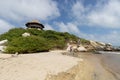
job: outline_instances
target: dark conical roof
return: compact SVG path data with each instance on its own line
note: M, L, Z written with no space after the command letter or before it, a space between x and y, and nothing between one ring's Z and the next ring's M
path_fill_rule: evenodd
M44 27L43 23L42 25L38 20L32 20L32 21L25 23L27 24L25 24L28 28L30 24L31 25L35 24L41 26L43 29ZM36 25L36 27L37 27L37 26Z

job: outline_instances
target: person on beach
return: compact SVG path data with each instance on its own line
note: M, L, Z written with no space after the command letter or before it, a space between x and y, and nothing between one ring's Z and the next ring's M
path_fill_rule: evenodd
M70 52L74 51L73 50L72 47L73 47L71 44L70 48Z
M72 52L72 48L73 46L68 43L67 45L68 45L67 49L66 50L70 52Z

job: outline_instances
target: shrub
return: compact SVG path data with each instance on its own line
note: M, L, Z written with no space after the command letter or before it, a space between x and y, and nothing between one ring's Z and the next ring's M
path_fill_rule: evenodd
M66 45L65 38L66 37L62 36L63 33L62 32L58 32L50 30L49 30L45 31L45 32L43 36L45 38L51 43L52 47L52 48L63 49L64 49Z
M0 40L8 39L9 42L8 42L6 51L9 53L13 53L17 52L22 53L28 53L35 52L48 51L50 49L64 49L66 45L67 42L73 41L77 43L78 40L80 39L80 42L83 44L89 44L89 41L82 38L80 38L74 35L72 34L67 33L69 32L59 32L51 30L45 30L29 29L18 28L15 28L11 29L7 32L1 35L0 36ZM29 37L22 37L23 32L24 33L26 32L30 33L31 36Z
M49 51L49 50L51 47L47 41L48 40L46 40L43 38L35 36L31 36L29 37L21 37L17 38L12 41L8 43L8 47L6 48L6 52L11 53L16 53L14 52L23 53L29 53L38 52L45 51Z
M1 35L0 36L0 40L9 39L7 40L11 41L15 38L20 37L26 30L22 28L14 28L12 29L11 29L7 32Z
M26 29L26 33L27 32L31 34L36 36L40 36L41 37L43 35L44 31L36 29Z
M81 44L89 45L90 43L91 42L85 39L81 38L80 39Z

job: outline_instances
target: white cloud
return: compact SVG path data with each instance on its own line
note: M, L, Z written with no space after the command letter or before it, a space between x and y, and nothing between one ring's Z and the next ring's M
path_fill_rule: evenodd
M112 31L106 34L102 34L102 35L98 33L94 34L95 33L91 34L85 33L79 30L76 24L74 23L70 23L70 22L66 24L62 22L58 22L60 23L56 23L56 27L57 26L59 31L64 32L69 32L75 34L80 37L83 38L90 40L98 41L106 43L110 43L114 45L120 45L120 37L119 36L120 32L116 31Z
M54 29L51 25L47 24L45 24L45 30L54 30Z
M55 1L51 0L4 0L0 2L0 17L1 17L6 20L20 21L28 19L35 19L46 20L54 18L60 16L59 9L57 7L57 3Z
M83 38L90 40L93 40L102 42L106 43L110 43L114 45L120 45L120 37L119 36L120 32L116 31L111 31L111 32L106 34L102 34L102 35L98 33L94 34L90 34L86 33L80 31L75 23L70 23L70 22L66 24L62 22L58 23L56 23L56 27L57 26L59 31L64 32L69 32L75 34L80 37Z
M76 2L73 6L72 8L73 12L73 14L74 16L79 18L80 20L82 18L85 12L85 8L81 2Z
M71 23L66 23L66 24L62 22L58 23L56 23L57 27L58 25L59 31L64 32L68 32L76 34L79 34L80 33L78 28L75 24Z
M110 27L112 30L113 28L118 29L120 29L120 0L109 0L105 2L105 0L104 0L100 1L102 0L98 0L97 4L93 5L86 5L86 6L80 1L78 1L73 5L72 10L73 15L77 22L77 25L82 25L80 24L84 25L96 27L103 27L103 29L106 28L108 28L109 34L108 33L104 34L98 33L96 31L95 35L94 32L90 34L85 33L81 33L80 37L84 37L84 38L93 40L100 41L108 43L112 43L114 45L120 45L120 38L119 36L120 32L116 31L109 31ZM103 2L103 1L104 1L104 5Z
M104 4L100 1L98 0L97 4L93 6L94 5L90 5L84 6L82 2L78 1L73 5L72 10L74 16L78 21L79 22L82 24L84 24L94 26L104 27L111 28L120 28L120 21L119 23L120 19L120 0L109 0L109 1L104 3Z
M55 23L55 24L58 28L59 31L64 32L68 32L76 35L82 38L84 38L90 40L98 41L108 43L110 43L114 45L118 45L116 46L120 45L120 37L119 36L120 32L116 31L112 31L106 34L102 34L98 33L94 34L93 33L89 34L91 33L88 34L81 31L79 29L75 23L69 22L65 24L66 23L61 22L57 23L59 22ZM51 26L50 27L51 29Z
M110 33L100 37L102 41L108 42L112 42L110 43L117 45L119 44L120 46L120 37L119 36L120 32L113 31Z
M5 21L1 19L0 20L0 34L1 34L7 31L12 28L14 28L14 26Z

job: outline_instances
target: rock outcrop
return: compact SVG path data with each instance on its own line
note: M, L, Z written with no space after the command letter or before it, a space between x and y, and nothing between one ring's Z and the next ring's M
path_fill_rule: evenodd
M9 41L7 39L5 40L0 41L0 51L3 52L4 52L6 47L5 44L6 43Z
M0 42L0 46L4 45L7 41L8 43L8 40L6 39L1 41Z
M105 46L105 43L93 41L90 40L90 45L92 45L94 49L101 50L103 50Z
M31 36L29 35L31 34L26 32L22 34L22 37L26 37Z
M90 44L79 44L79 45L76 43L69 43L68 46L67 51L81 52L82 51L115 51L115 50L111 44L109 43L98 42L90 40Z
M83 52L87 51L87 50L84 46L76 44L71 44L67 43L69 44L66 46L68 46L66 50L69 52Z
M88 51L87 50L84 46L79 46L77 49L77 51L84 52Z

